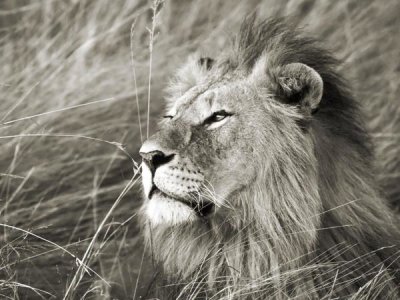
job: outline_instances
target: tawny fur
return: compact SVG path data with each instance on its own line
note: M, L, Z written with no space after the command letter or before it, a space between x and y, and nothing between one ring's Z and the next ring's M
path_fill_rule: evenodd
M181 70L170 90L168 109L172 114L192 106L208 91L234 99L238 105L253 110L247 121L234 136L217 137L225 147L212 145L213 139L195 127L177 123L166 124L156 138L168 141L174 131L173 143L183 147L173 149L183 157L188 157L203 170L229 174L228 170L217 168L211 163L218 161L234 169L234 163L224 156L221 149L230 149L229 156L240 155L234 152L235 146L243 150L243 158L235 161L243 163L242 170L251 180L230 193L211 217L175 226L153 224L143 216L143 229L150 251L164 271L157 292L162 299L332 299L337 298L398 299L400 279L400 230L397 218L380 193L375 176L373 150L358 105L335 70L339 63L312 39L305 37L281 20L271 20L255 24L254 18L244 22L234 47L215 61L209 71L194 60ZM281 88L279 79L282 67L294 63L301 63L313 69L321 76L323 83L323 94L317 110L304 112L300 104L292 102ZM225 183L229 184L235 177L225 176ZM191 138L186 140L188 130L197 130L190 133Z

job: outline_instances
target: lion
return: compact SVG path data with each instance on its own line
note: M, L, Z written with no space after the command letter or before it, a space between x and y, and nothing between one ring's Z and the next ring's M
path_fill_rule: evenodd
M254 16L244 21L232 48L215 59L193 56L179 69L168 90L165 115L158 132L149 138L141 147L144 201L141 211L144 238L154 260L163 271L156 289L161 299L360 299L398 299L400 279L400 231L397 217L381 194L374 175L373 148L358 104L353 98L343 79L337 72L338 61L315 40L306 36L284 19L270 19L258 22Z

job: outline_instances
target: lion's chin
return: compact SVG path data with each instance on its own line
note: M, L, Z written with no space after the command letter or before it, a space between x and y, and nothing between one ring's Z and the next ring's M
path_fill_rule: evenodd
M196 213L192 208L187 205L167 196L160 194L156 194L147 201L144 208L144 212L149 222L153 225L176 225L195 221L198 217Z

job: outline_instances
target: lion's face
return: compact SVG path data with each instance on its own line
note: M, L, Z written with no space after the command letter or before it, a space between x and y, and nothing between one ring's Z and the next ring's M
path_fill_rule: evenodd
M171 102L169 106L159 131L145 142L140 151L143 158L143 184L146 200L143 208L145 215L152 224L168 224L172 225L210 218L219 213L229 214L229 209L240 208L240 204L235 202L232 196L246 189L254 188L256 181L266 170L270 161L277 161L281 152L285 152L285 140L294 140L302 138L297 122L301 117L296 107L282 103L274 98L274 94L265 87L266 76L262 67L256 66L251 74L239 74L208 75ZM261 60L258 64L264 65L265 61Z
M249 96L250 89L245 93L246 86L241 83L220 85L200 93L194 88L183 95L167 113L166 119L162 122L160 131L153 136L143 145L141 152L145 152L145 162L143 166L143 184L145 193L148 198L146 205L147 216L155 223L163 222L174 224L212 215L219 207L229 205L229 196L245 186L249 185L254 178L257 171L254 163L257 159L256 154L255 139L257 139L256 129L259 124L253 122L251 126L249 120L256 119L262 109L247 99L245 95Z

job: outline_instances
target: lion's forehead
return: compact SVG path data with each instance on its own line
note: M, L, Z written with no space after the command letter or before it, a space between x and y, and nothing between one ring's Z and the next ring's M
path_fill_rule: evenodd
M170 111L170 114L179 116L197 123L204 119L212 113L218 110L232 110L236 107L243 104L242 101L247 99L242 99L248 92L248 88L240 81L229 82L225 80L221 80L218 82L209 84L198 85L192 88L176 100L174 105Z

